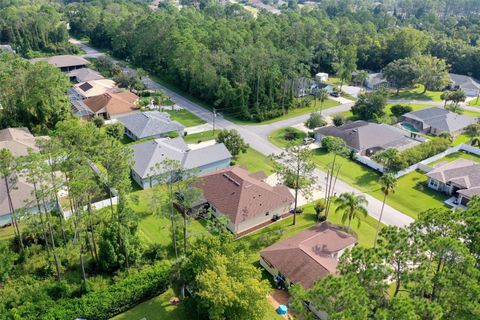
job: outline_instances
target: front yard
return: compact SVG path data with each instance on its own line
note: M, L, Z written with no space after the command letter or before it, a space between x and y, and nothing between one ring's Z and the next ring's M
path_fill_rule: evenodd
M171 119L180 123L184 126L186 127L190 127L200 125L205 123L207 122L202 119L201 119L192 113L185 109L177 110L168 110L166 109L163 111L169 114Z
M446 198L445 195L432 190L426 187L427 178L423 173L414 171L398 179L397 186L394 194L390 195L387 199L387 204L407 215L416 218L418 214L430 208L441 207L445 206L443 202ZM380 174L369 168L352 160L341 157L337 157L337 164L341 165L339 176L340 179L364 192L369 194L382 201L383 197L378 181ZM320 169L325 170L329 164L333 161L333 155L322 149L317 149L314 156L314 160L316 164Z
M291 127L287 127L274 131L269 135L268 140L275 145L281 148L285 148L289 143L295 143L297 144L302 143L304 139L307 135L304 131ZM292 139L287 141L286 135L290 135Z
M442 92L438 91L429 91L427 90L424 94L424 86L420 84L416 84L413 88L404 90L400 90L398 94L394 90L390 97L391 99L408 100L423 100L438 101L442 101L441 96Z

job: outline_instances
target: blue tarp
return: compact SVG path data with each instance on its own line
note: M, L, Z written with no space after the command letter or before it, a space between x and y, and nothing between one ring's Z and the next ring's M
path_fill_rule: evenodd
M282 305L279 306L276 311L281 315L286 315L288 312L288 308L287 306L282 304Z

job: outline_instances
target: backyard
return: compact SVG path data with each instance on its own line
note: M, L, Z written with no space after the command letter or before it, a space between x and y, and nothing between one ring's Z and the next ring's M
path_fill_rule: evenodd
M427 176L420 172L414 171L398 179L397 186L395 193L390 195L387 199L387 204L400 211L414 218L418 217L418 213L422 212L430 208L441 207L445 206L443 202L447 198L443 195L426 187ZM383 194L378 183L379 173L367 167L352 160L342 157L337 157L337 164L342 165L339 174L339 179L371 195L380 200L383 200ZM323 149L316 149L314 157L314 161L319 168L325 171L327 167L333 160L333 154L327 152Z
M402 90L397 94L395 90L390 96L391 99L408 100L422 100L439 101L443 101L440 97L442 93L441 91L431 91L427 90L424 94L424 86L420 84L416 84L414 88Z

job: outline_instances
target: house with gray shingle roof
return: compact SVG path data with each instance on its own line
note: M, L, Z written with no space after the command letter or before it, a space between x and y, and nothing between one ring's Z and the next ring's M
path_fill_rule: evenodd
M201 175L221 169L229 167L231 162L232 156L223 143L216 144L196 149L190 149L181 137L172 139L168 138L160 138L139 143L132 146L134 164L132 168L132 177L143 189L152 187L160 182L162 175L167 172L161 165L167 160L177 161L185 170L195 170L196 175Z
M400 120L414 126L417 131L428 134L437 135L445 132L454 136L462 133L467 126L476 122L476 119L465 115L461 115L439 107L431 107L407 113L401 116Z
M184 126L176 121L172 121L169 114L167 113L156 111L146 111L148 112L137 113L124 116L117 118L125 127L125 134L133 140L135 141L141 139L153 137L158 138L167 136L171 132L177 132L182 137L184 133Z
M328 126L320 128L315 131L315 139L321 142L325 136L332 136L341 138L351 150L362 155L371 156L376 153L391 148L395 148L400 150L404 150L419 144L420 142L410 137L410 133L392 126L359 120L351 122L338 127L334 126Z
M76 69L85 68L90 62L82 57L81 56L67 55L56 55L58 56L44 57L31 59L30 62L34 63L41 62L46 62L58 68L63 72L69 72Z
M474 195L480 195L480 163L467 159L461 158L448 163L440 163L431 171L426 174L429 178L428 183L428 187L437 191L443 192L452 196L457 196L457 203L461 205L466 205Z
M98 72L94 70L87 68L79 68L81 69L76 69L69 72L67 75L70 79L70 80L78 83L87 81L104 79L104 77Z

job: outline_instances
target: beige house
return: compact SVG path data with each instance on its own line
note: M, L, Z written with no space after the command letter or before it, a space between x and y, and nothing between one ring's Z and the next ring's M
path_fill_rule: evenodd
M246 233L272 220L285 215L289 213L294 199L288 188L282 185L272 186L263 181L265 178L264 172L259 172L252 174L237 165L226 169L220 170L204 175L197 184L196 186L202 190L206 202L210 207L213 215L217 217L221 215L228 217L229 221L227 226L230 231L237 235Z
M112 80L108 79L100 79L98 80L92 80L79 83L74 85L70 90L70 94L71 100L76 100L89 98L101 95L107 93L115 92L120 90L116 87L116 83Z

